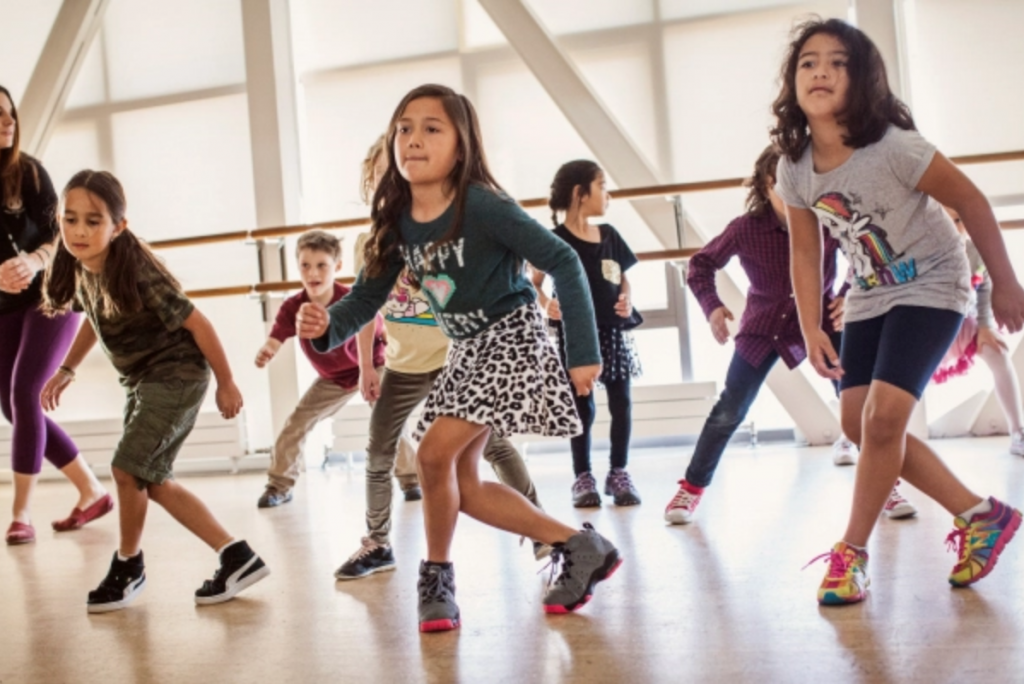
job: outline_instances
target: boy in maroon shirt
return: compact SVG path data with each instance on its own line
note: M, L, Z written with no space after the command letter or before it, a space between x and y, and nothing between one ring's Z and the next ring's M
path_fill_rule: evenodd
M302 397L285 424L273 447L266 489L259 499L258 508L270 508L289 502L300 470L300 461L307 436L317 423L337 412L360 390L367 401L374 402L379 392L378 368L384 366L384 348L383 323L379 314L375 321L365 326L357 336L330 352L321 354L313 349L309 340L302 339L298 342L319 377ZM285 300L280 308L270 335L256 357L256 366L262 368L273 358L286 340L296 335L295 320L301 304L312 301L328 306L350 293L349 289L335 281L335 275L341 266L341 246L337 238L323 231L315 230L303 234L298 240L297 255L303 291Z

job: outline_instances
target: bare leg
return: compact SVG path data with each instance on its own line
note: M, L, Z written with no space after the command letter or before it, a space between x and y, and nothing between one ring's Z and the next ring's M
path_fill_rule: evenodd
M464 451L457 464L457 472L462 512L488 525L550 545L567 540L578 531L563 524L545 513L519 492L506 485L481 480L478 473L479 460L488 436L486 432L478 436Z
M427 560L433 562L448 562L451 542L461 504L456 464L463 451L482 435L485 439L488 431L486 426L447 416L440 416L430 427L421 442L418 451L419 477L424 496L423 501L424 522L427 541Z
M60 470L78 490L79 498L76 507L81 510L86 509L108 493L99 481L80 453L74 460Z
M219 524L210 511L201 500L174 480L166 480L162 485L149 484L148 489L150 498L161 506L183 526L198 537L212 549L217 550L232 540L232 536Z
M840 394L844 433L861 447L851 512L844 540L856 546L866 546L876 521L897 478L901 476L955 515L976 505L982 500L965 487L926 445L906 432L910 416L916 403L914 396L890 384L876 380L869 386L846 389Z
M1008 423L1011 434L1022 429L1024 425L1024 412L1022 408L1021 391L1015 370L1007 352L1001 348L994 348L990 345L985 345L979 348L979 354L992 372L997 397Z
M112 473L117 486L118 496L118 508L120 527L120 554L125 557L135 557L139 552L148 508L149 496L145 489L140 490L133 476L116 467L112 467Z
M13 521L22 523L27 525L31 523L31 517L29 505L38 477L37 473L32 475L19 473L14 473L14 497L12 507L12 514Z

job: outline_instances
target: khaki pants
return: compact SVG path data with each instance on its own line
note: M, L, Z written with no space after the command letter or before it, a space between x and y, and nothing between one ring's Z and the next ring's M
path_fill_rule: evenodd
M426 398L440 370L417 374L401 373L385 369L381 381L381 396L374 406L371 414L367 452L366 481L367 510L366 517L368 536L380 544L388 544L391 524L392 485L390 481L392 470L395 466L396 450L400 453L399 442L405 424L415 407ZM493 468L500 482L518 491L539 507L536 491L521 455L507 439L495 437L492 433L484 449L483 457Z
M271 465L268 471L269 484L279 491L288 491L294 486L301 470L303 449L309 432L321 421L331 416L343 407L358 391L358 387L345 389L328 380L319 377L304 394L287 420L274 445L271 456ZM415 454L406 457L401 474L407 481L411 474L414 486L416 482Z

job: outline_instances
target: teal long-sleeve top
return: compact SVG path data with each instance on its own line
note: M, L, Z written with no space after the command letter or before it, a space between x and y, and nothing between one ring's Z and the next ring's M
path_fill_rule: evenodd
M323 353L340 345L371 321L384 302L406 264L418 279L433 308L439 325L448 337L461 340L475 336L512 311L536 300L536 293L523 271L524 260L552 276L560 298L569 368L601 363L592 299L584 271L575 251L523 211L514 201L476 184L468 189L461 235L452 242L431 246L448 232L455 215L454 203L437 219L422 224L413 220L407 210L400 223L403 244L380 277L366 278L361 272L350 294L329 307L330 323L327 334L312 341L314 349Z

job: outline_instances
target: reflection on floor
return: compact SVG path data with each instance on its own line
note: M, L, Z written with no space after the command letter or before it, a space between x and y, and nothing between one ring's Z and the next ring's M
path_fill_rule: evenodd
M668 528L660 517L689 456L667 448L636 451L630 468L645 503L636 508L577 511L569 506L570 460L567 453L538 456L529 461L545 507L563 520L587 521L618 543L627 562L578 615L546 617L539 606L547 575L519 540L462 518L454 550L463 626L458 632L421 636L416 629L416 568L424 549L419 503L397 502L393 538L399 569L359 581L335 583L331 573L358 545L364 522L362 472L311 471L302 478L294 502L276 510L256 510L263 479L253 475L184 479L236 535L247 537L274 570L272 576L230 604L195 608L191 593L216 567L214 555L154 506L144 543L149 586L131 608L117 613L88 616L84 596L104 576L118 534L114 515L82 531L54 536L47 522L66 514L73 502L70 484L41 484L33 507L40 536L33 546L0 548L0 682L317 682L332 679L345 682L798 682L1019 681L1024 671L1024 536L1007 549L996 572L972 589L952 590L945 579L955 559L942 543L952 526L950 516L908 486L904 491L921 508L919 518L903 522L881 521L871 545L872 595L863 605L821 610L813 598L825 566L800 567L834 543L844 526L855 469L833 467L828 449L763 446L729 451L693 525ZM1024 459L1008 456L1006 438L940 441L935 444L957 473L978 490L1024 506ZM3 527L8 523L12 489L3 484L0 494ZM603 455L597 458L599 481L604 475Z

